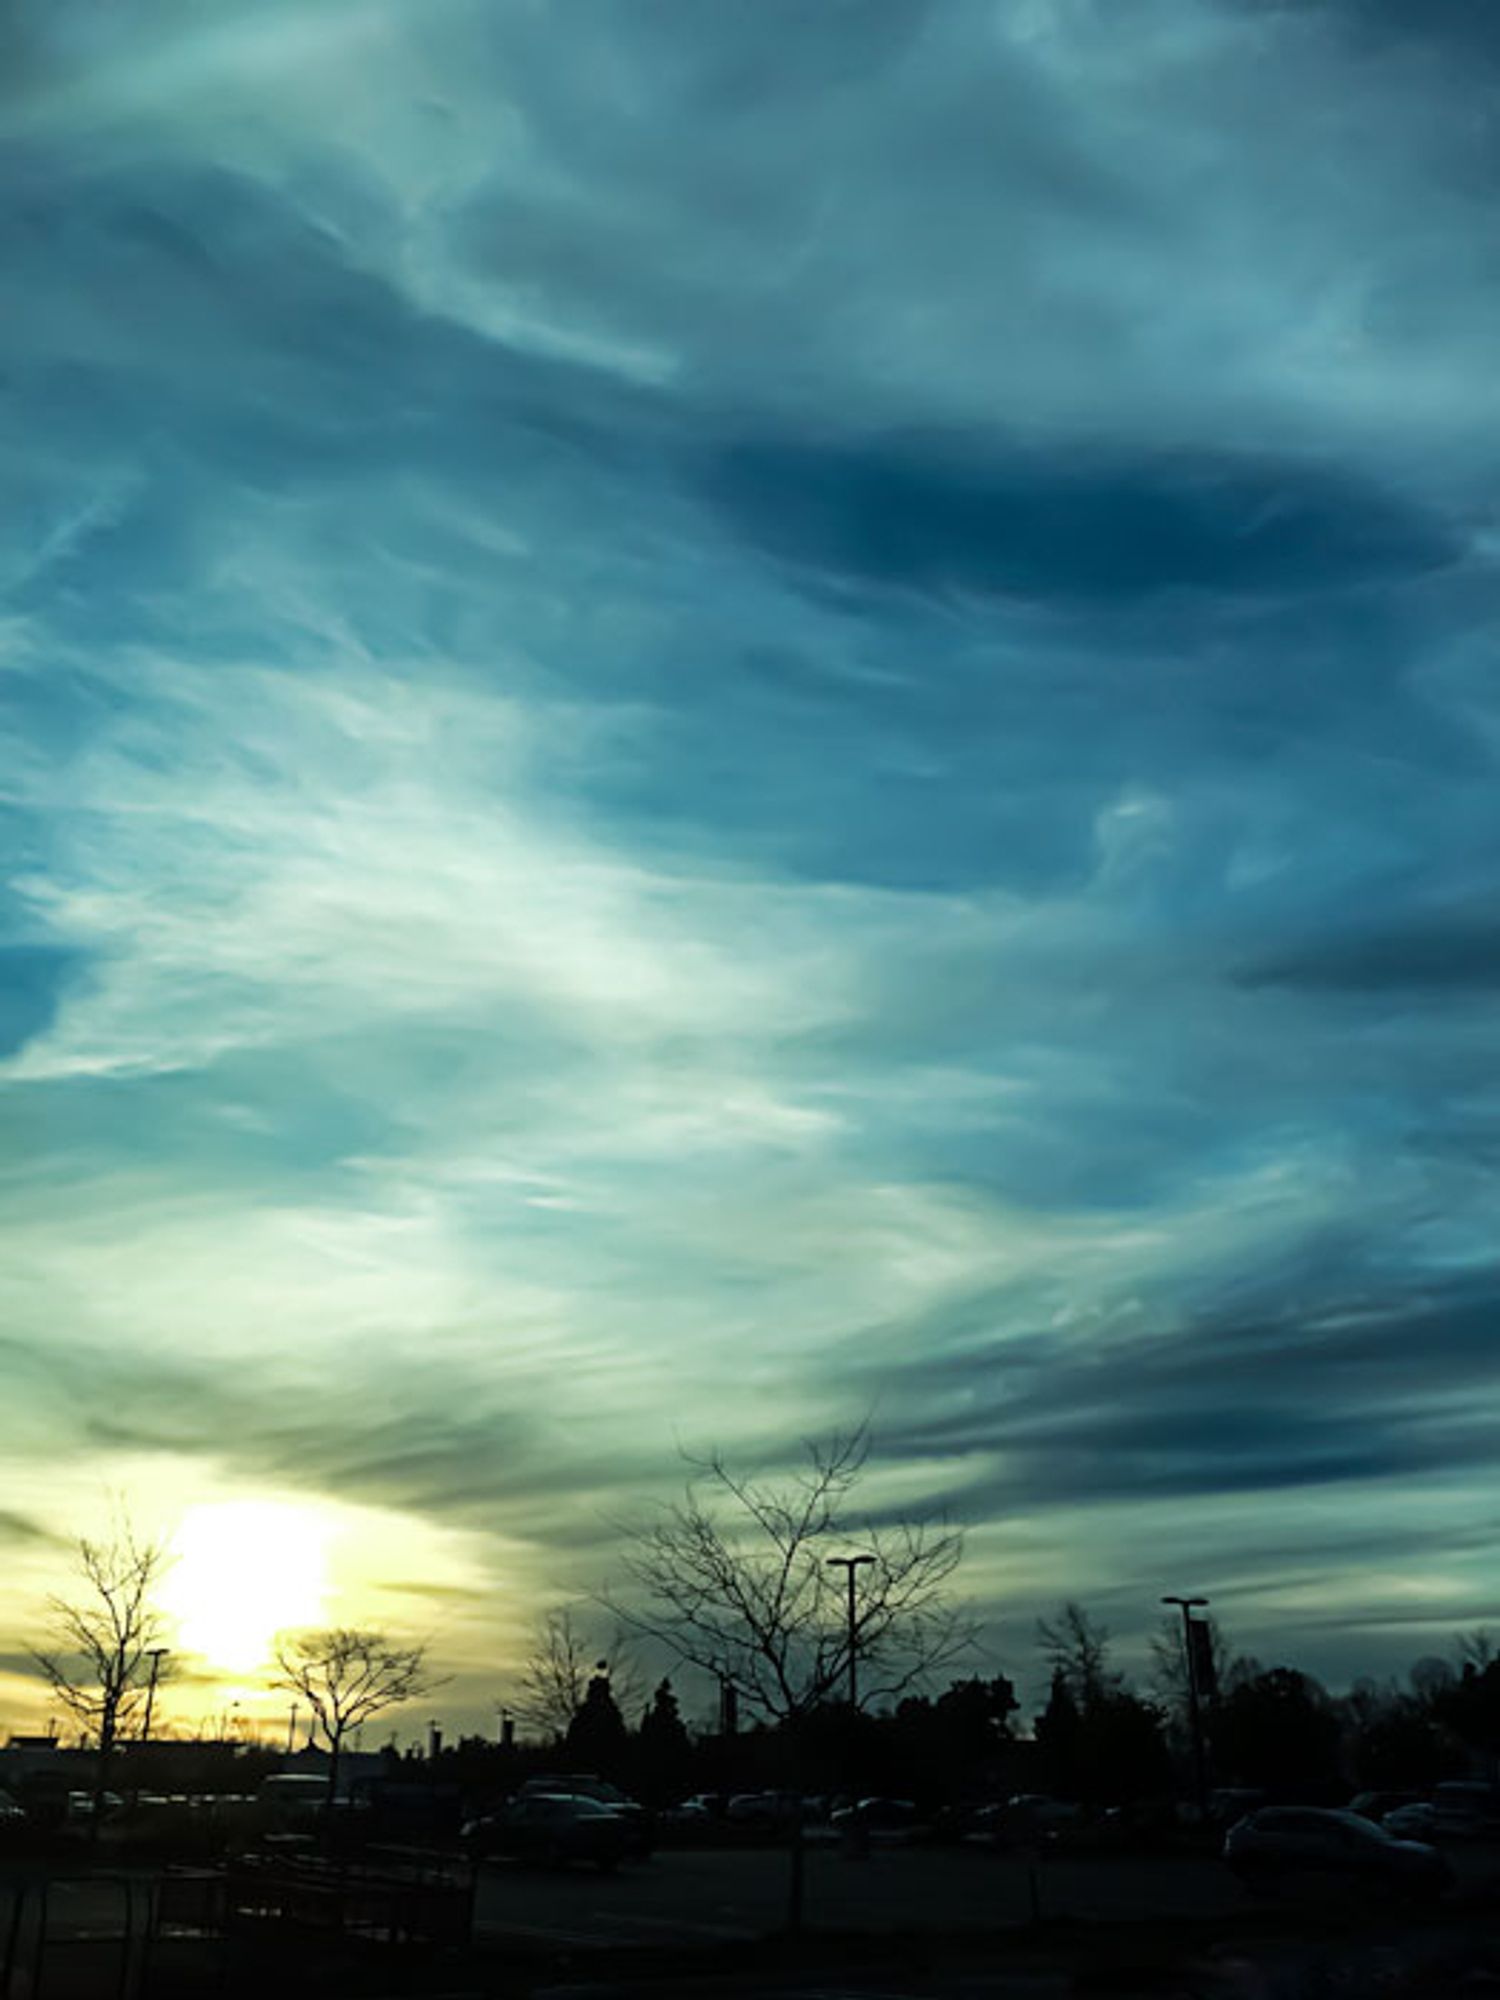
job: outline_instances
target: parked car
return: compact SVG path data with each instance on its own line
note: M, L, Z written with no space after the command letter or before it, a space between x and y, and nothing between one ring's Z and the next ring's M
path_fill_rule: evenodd
M1413 1839L1430 1843L1437 1835L1438 1811L1430 1802L1416 1801L1396 1808L1382 1817L1381 1823L1387 1832L1400 1839Z
M654 1825L662 1836L679 1844L712 1843L719 1837L724 1823L727 1798L721 1794L696 1794L660 1810L654 1815Z
M1178 1844L1183 1833L1175 1801L1157 1798L1137 1800L1127 1804L1107 1807L1095 1818L1069 1834L1070 1844L1125 1850Z
M1488 1838L1500 1833L1500 1790L1482 1781L1445 1781L1434 1787L1431 1801L1439 1816L1440 1824L1447 1823L1462 1831L1466 1837Z
M916 1805L911 1801L879 1797L869 1797L832 1811L829 1823L835 1833L862 1833L876 1844L887 1845L907 1844L931 1830Z
M663 1809L657 1817L665 1828L691 1831L710 1826L716 1815L700 1799L691 1798Z
M1347 1810L1300 1807L1268 1807L1251 1814L1231 1827L1224 1841L1223 1858L1246 1885L1271 1892L1297 1878L1319 1877L1392 1893L1428 1898L1440 1895L1451 1883L1451 1872L1442 1856L1428 1843L1400 1839L1381 1826Z
M1430 1802L1417 1802L1400 1806L1385 1816L1383 1823L1387 1830L1400 1837L1449 1841L1500 1839L1500 1798L1483 1782L1449 1781L1436 1786Z
M724 1817L729 1824L745 1832L780 1833L789 1831L801 1818L802 1806L800 1795L788 1792L764 1791L731 1796L726 1805Z
M591 1798L602 1804L617 1806L630 1806L638 1803L610 1781L589 1773L558 1773L541 1775L527 1780L518 1788L517 1796L574 1796Z
M608 1781L588 1774L571 1774L527 1780L519 1789L517 1798L541 1796L576 1798L592 1802L615 1814L627 1829L630 1851L641 1858L650 1853L654 1838L653 1817L640 1803Z
M1422 1804L1427 1794L1413 1789L1397 1790L1362 1790L1349 1801L1348 1810L1377 1823L1384 1823L1391 1813L1414 1804Z
M331 1811L326 1774L305 1772L279 1772L262 1779L257 1794L260 1815L268 1832L307 1834L318 1828ZM192 1798L183 1802L192 1806Z
M120 1794L107 1790L97 1795L87 1790L72 1790L67 1793L66 1816L69 1821L91 1821L97 1811L103 1821L123 1810L124 1800Z
M606 1805L579 1796L534 1794L518 1795L496 1813L468 1823L460 1832L464 1847L475 1861L499 1854L558 1867L573 1862L587 1862L605 1870L617 1866L632 1849L632 1832L625 1820Z
M1216 1789L1209 1794L1206 1816L1211 1823L1227 1828L1270 1802L1268 1793L1262 1788L1233 1787Z
M720 1793L698 1793L690 1796L672 1810L688 1815L712 1819L721 1817L727 1804L727 1795Z
M1004 1848L1017 1844L1029 1845L1039 1837L1024 1808L1018 1815L1008 1800L989 1802L964 1808L949 1817L947 1826L955 1830L959 1839L970 1845Z
M1004 1826L1011 1837L1022 1841L1051 1840L1067 1829L1076 1827L1083 1818L1083 1808L1077 1803L1039 1794L1017 1794L1008 1799L1004 1808Z

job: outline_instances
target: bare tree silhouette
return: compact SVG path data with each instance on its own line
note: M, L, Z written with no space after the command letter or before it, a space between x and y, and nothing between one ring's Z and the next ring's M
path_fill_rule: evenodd
M1500 1650L1494 1633L1489 1627L1479 1627L1457 1633L1454 1640L1454 1649L1461 1666L1466 1666L1482 1673L1500 1654Z
M96 1830L117 1742L129 1732L144 1698L148 1656L160 1641L165 1626L154 1595L169 1563L163 1544L142 1539L127 1516L120 1516L107 1540L79 1539L76 1550L78 1594L52 1598L53 1644L31 1655L61 1704L98 1747L93 1825Z
M854 1500L870 1456L870 1433L862 1427L805 1445L805 1466L790 1478L775 1483L741 1476L717 1450L704 1459L687 1458L694 1474L681 1498L634 1532L625 1561L631 1591L604 1600L628 1627L665 1646L679 1659L734 1687L742 1706L770 1721L787 1721L839 1696L847 1682L851 1646L857 1656L862 1705L891 1699L962 1654L972 1644L972 1623L949 1599L946 1588L962 1556L962 1532L943 1522L876 1523L855 1513ZM861 1568L854 1619L849 1620L845 1573L828 1560L853 1548L871 1559Z
M522 1720L553 1739L563 1738L586 1701L590 1681L603 1672L621 1709L632 1714L644 1698L644 1685L622 1636L617 1630L603 1645L594 1643L581 1627L572 1606L551 1610L541 1622L533 1648L522 1668L513 1709Z
M1110 1664L1111 1631L1092 1617L1076 1600L1065 1602L1051 1619L1039 1619L1036 1628L1037 1642L1054 1677L1059 1677L1078 1706L1086 1707L1121 1688L1123 1678Z
M425 1645L399 1645L383 1632L365 1629L337 1628L285 1635L277 1647L277 1677L270 1683L305 1700L330 1753L326 1800L331 1804L335 1796L340 1758L347 1736L373 1716L431 1691L443 1682L427 1670Z

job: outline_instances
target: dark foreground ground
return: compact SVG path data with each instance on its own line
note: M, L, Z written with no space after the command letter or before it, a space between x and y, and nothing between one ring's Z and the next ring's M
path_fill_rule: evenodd
M1500 1849L1455 1851L1461 1886L1442 1908L1425 1914L1321 1896L1271 1906L1253 1900L1213 1858L1187 1855L1042 1858L1033 1877L1026 1860L967 1849L881 1850L862 1860L825 1850L808 1852L801 1937L787 1939L789 1856L782 1850L666 1853L613 1875L486 1865L476 1879L473 1948L432 1954L370 1949L341 1956L316 1939L174 1939L140 1978L139 1966L115 1947L125 1895L119 1879L54 1881L48 1896L52 1942L36 1985L22 1949L0 2000L202 2000L398 1995L564 2000L752 2000L1208 2000L1500 2000L1500 1886ZM0 1895L0 1949L10 1901Z

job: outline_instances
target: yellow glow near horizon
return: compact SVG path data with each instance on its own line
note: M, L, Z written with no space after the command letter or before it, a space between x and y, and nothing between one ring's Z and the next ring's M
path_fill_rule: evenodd
M278 1631L324 1623L328 1596L327 1547L332 1525L316 1511L285 1503L235 1501L195 1506L185 1514L172 1543L173 1562L161 1593L162 1608L176 1621L176 1645L226 1674L249 1674L269 1662Z

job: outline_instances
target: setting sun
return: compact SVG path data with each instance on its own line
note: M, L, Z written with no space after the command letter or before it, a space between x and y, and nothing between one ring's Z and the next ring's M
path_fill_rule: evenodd
M178 1645L223 1672L248 1674L268 1662L277 1632L322 1621L327 1594L326 1550L331 1530L328 1522L312 1510L282 1503L246 1501L196 1506L185 1515L172 1543L173 1565L162 1594L164 1608L177 1622Z

